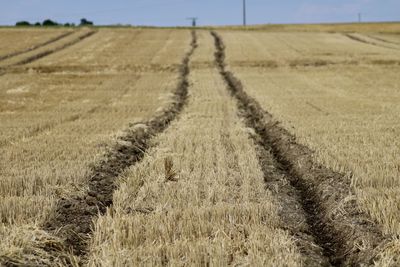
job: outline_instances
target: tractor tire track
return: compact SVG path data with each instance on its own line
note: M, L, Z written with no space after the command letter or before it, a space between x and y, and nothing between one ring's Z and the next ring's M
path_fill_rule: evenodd
M96 165L88 178L88 185L89 189L85 196L72 196L67 199L61 199L54 210L54 216L43 225L43 229L65 240L63 249L66 251L71 251L75 256L84 258L87 253L87 246L92 228L94 219L100 214L104 214L107 208L113 205L113 193L116 188L115 182L118 176L126 169L140 161L145 155L146 151L149 147L150 140L156 135L162 132L167 128L171 121L175 120L187 103L189 82L188 77L190 72L189 65L192 55L197 47L197 36L193 30L192 35L191 49L184 58L180 70L180 80L174 95L174 101L165 109L163 113L141 124L133 125L126 135L120 139L113 149L109 152L104 161Z
M8 65L0 67L0 77L3 76L9 72L9 68L23 65L34 62L35 61L65 49L78 43L88 38L98 32L96 30L92 30L67 43L59 47L57 47L53 49L47 50L29 57L22 60L18 62Z
M110 99L106 101L103 101L97 105L86 111L81 113L73 114L63 119L58 122L49 122L42 125L34 129L23 135L13 136L15 137L10 139L4 140L0 140L0 148L11 145L14 145L22 139L34 138L35 137L46 131L49 131L56 127L82 119L86 118L100 109L111 104L112 100ZM162 66L157 64L153 64L145 67L146 72L151 72L153 67L157 71L163 71L176 72L180 67L179 65L171 67L172 66ZM49 71L46 67L39 67L35 70L42 69L46 70L42 73L54 73L51 71L58 71L68 69L63 67L55 70L51 66ZM126 94L129 90L129 87L121 93L120 97ZM153 55L151 60L155 58L158 52ZM90 69L83 70L88 73ZM139 31L136 35L140 34ZM96 71L100 71L97 68Z
M266 168L264 162L271 163L268 154L272 155L275 169L281 172L282 176L288 179L289 185L285 185L284 181L275 181L280 192L278 199L290 210L286 217L281 215L287 221L290 233L293 219L288 218L292 212L300 212L291 209L296 203L300 203L306 218L307 229L312 237L311 242L315 241L323 254L320 260L328 259L325 265L322 261L320 265L345 266L373 266L374 260L381 248L391 240L383 236L382 232L369 216L362 212L351 189L350 181L343 175L335 172L323 166L317 165L312 161L312 151L306 147L296 143L295 137L276 123L270 115L262 109L259 103L245 92L242 83L230 72L225 69L225 47L222 39L217 33L211 32L215 40L216 51L215 55L217 64L231 94L237 99L240 112L247 125L255 131L257 139L262 151L260 162L263 166L266 179L273 183L278 176ZM308 257L317 253L319 249L315 251L304 251L304 239L299 239L300 250ZM302 233L291 233L296 237Z
M62 39L74 33L76 31L69 31L71 32L67 32L53 38L47 41L40 44L36 45L24 50L18 51L2 56L0 56L0 62L13 57L30 52L35 50L53 43Z
M18 66L28 64L47 56L55 53L65 49L78 43L88 38L98 32L96 30L92 30L88 32L65 44L59 47L45 51L42 52L22 60L10 66Z
M264 175L264 179L267 187L274 197L281 222L282 229L288 231L292 237L296 240L296 244L303 257L305 266L331 266L327 257L324 256L324 252L322 247L318 246L310 227L307 222L307 217L306 213L302 208L300 201L300 193L294 187L290 185L290 179L284 170L284 167L279 163L271 152L271 148L265 145L264 140L258 132L254 131L254 133L250 135L254 141L259 162ZM215 63L218 67L222 75L225 82L230 86L225 76L226 72L223 60L224 54L222 41L216 33L212 32L216 42L217 51L215 54L216 59ZM238 103L240 108L239 112L239 116L245 119L246 126L254 130L252 123L248 121L248 114L242 111L240 103ZM233 91L229 88L231 92Z
M378 37L371 35L367 35L369 38L374 39L378 41L384 42L385 43L392 44L398 46L400 46L400 42L397 42L393 41Z
M19 66L31 63L45 57L60 51L72 46L88 38L98 32L96 30L92 30L63 45L49 50L44 51L21 60L15 63L14 63L0 67L0 76L2 76L10 72L10 68Z
M400 47L398 48L384 45L376 43L369 41L363 39L353 35L349 33L343 35L354 41L360 42L362 43L371 45L379 47L384 48L395 50L400 50ZM379 40L378 38L370 37L371 38L376 39L374 40ZM381 39L380 41L382 41Z

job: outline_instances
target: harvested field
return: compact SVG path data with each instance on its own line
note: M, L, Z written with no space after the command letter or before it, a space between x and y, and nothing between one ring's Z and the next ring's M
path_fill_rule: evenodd
M323 33L286 33L244 32L228 31L223 33L225 43L233 45L227 47L227 53L229 62L229 66L265 68L290 67L323 67L333 65L377 65L380 63L400 63L400 51L386 47L389 44L383 44L377 41L371 42L366 41L369 36L361 34Z
M157 144L140 164L129 170L122 176L118 191L114 195L114 206L108 213L97 221L93 239L90 265L114 266L125 265L215 265L220 266L242 264L258 265L269 264L282 265L284 261L294 267L301 263L301 256L294 244L294 240L282 230L271 193L263 187L263 174L257 160L253 143L249 138L246 128L240 121L236 113L235 102L229 95L215 66L207 70L195 70L190 74L191 92L188 105L177 122L174 122L168 130L153 141ZM199 41L200 47L204 41L208 39Z
M345 208L348 203L355 202L359 211L367 215L378 227L385 241L377 246L378 250L384 247L393 254L383 252L380 264L384 262L394 263L399 260L397 237L399 233L399 219L397 215L400 208L397 204L399 170L397 166L399 153L396 138L398 134L398 90L400 86L397 66L390 64L379 64L379 60L358 66L338 64L333 66L321 66L316 69L305 66L288 69L282 66L271 69L236 65L236 59L240 57L234 53L247 41L241 40L226 42L226 55L228 68L239 78L248 94L258 100L262 107L270 112L266 117L267 125L281 124L283 128L289 131L289 139L293 134L300 143L312 149L314 162L342 174L344 181L351 190L346 197L342 197L342 203L332 204L331 208L340 208L341 217L354 213ZM381 58L391 55L395 58L398 52L388 48L379 47ZM371 242L363 241L363 251L380 238L372 236ZM281 147L280 139L268 134L274 144ZM360 49L360 55L352 54L353 58L361 57L366 58L368 54ZM275 60L269 55L262 57L260 53L259 61ZM360 41L360 46L369 45L373 51L377 46ZM299 155L293 165L303 164ZM231 33L221 33L229 40ZM334 194L330 193L326 197L328 201ZM341 187L337 185L332 186L337 190ZM261 48L269 52L268 46ZM283 58L276 55L276 60ZM328 220L335 222L333 217ZM320 183L321 179L314 179ZM321 190L319 195L325 194ZM247 57L241 54L240 58Z
M44 43L38 46L34 49L30 49L23 53L19 53L14 56L9 57L0 62L0 68L6 71L10 68L30 63L37 60L57 52L74 45L83 40L89 37L95 33L95 30L85 29L81 29L83 30L76 31L70 34L65 34L57 37L49 42Z
M370 22L372 23L354 23L314 24L285 24L253 25L255 26L250 25L245 28L248 30L263 32L290 32L294 33L299 32L304 32L321 33L319 32L334 33L338 32L347 33L351 32L368 33L375 33L396 34L400 34L400 23L396 22L390 22L376 23ZM243 28L239 26L237 27L228 26L222 28L226 29L230 29L243 30Z
M81 28L73 31L55 30L31 35L40 36L13 48L4 44L0 49L5 56L0 61L0 236L0 265L11 266L398 266L400 261L399 148L400 55L400 39L396 33L396 25L388 24L384 31L344 25L333 33L328 26L295 28L251 28L247 31L232 29L200 30L120 28ZM22 37L7 28L9 43Z
M1 42L0 45L0 61L25 53L29 52L59 40L73 33L73 30L57 29L56 30L48 29L44 30L40 29L0 29Z
M42 224L51 219L53 211L60 199L69 197L72 193L84 195L87 190L87 179L96 162L101 162L120 136L124 136L129 128L146 121L156 115L164 112L164 108L174 101L173 94L179 82L179 68L174 71L159 73L157 81L154 81L153 72L139 72L89 73L81 72L72 74L68 72L46 73L7 74L0 77L3 81L1 92L5 97L1 107L2 132L0 177L2 182L1 193L1 237L6 241L0 255L6 257L6 262L17 262L21 264L26 260L40 260L29 255L25 255L25 251L36 251L35 255L43 256L43 264L51 262L54 255L41 247L29 241L31 236L47 236L40 229ZM148 62L162 52L162 44L167 41L169 36L167 32L152 40L160 49L149 55ZM182 59L189 48L190 32L182 31L178 33L183 37L178 42L184 41L185 49L177 48ZM31 90L18 90L20 85L28 85ZM71 46L68 50L73 54L77 46ZM142 40L142 46L148 45L148 40ZM49 236L50 240L58 240L57 237ZM129 38L131 32L127 31L125 35ZM135 51L131 51L133 63ZM60 263L66 261L61 256ZM161 45L157 44L157 38Z

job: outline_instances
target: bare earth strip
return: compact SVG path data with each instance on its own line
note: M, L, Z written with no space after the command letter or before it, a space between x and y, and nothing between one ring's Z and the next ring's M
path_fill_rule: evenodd
M383 236L380 230L365 213L362 213L355 199L355 193L351 190L350 181L345 176L334 172L322 166L315 165L312 158L312 152L307 148L296 143L294 137L285 130L276 124L270 115L262 110L258 102L246 94L240 81L235 78L232 73L225 70L225 58L223 41L219 35L213 32L218 50L216 56L221 68L221 73L224 77L232 93L239 100L239 106L243 112L248 122L263 139L266 147L270 148L278 162L284 167L292 185L300 192L301 201L304 209L307 213L307 220L311 227L312 233L320 246L324 248L324 253L329 258L332 265L354 265L373 264L379 254L391 240Z

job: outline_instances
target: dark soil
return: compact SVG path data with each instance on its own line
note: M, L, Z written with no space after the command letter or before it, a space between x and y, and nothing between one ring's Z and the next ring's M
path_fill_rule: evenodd
M139 161L143 158L152 138L166 129L170 123L175 119L182 110L187 102L189 82L188 83L189 67L189 62L193 53L197 46L197 38L194 31L192 37L191 49L185 57L180 68L180 80L174 95L174 101L162 114L148 121L143 123L147 127L134 127L129 131L125 137L121 138L121 142L113 148L104 161L97 164L89 176L87 181L89 189L84 196L72 196L69 198L60 200L51 219L42 227L47 231L51 232L65 240L65 247L77 256L85 256L87 253L87 244L89 240L93 225L93 220L100 214L104 214L107 208L113 204L113 193L116 189L116 181L118 176L125 170Z
M314 163L312 159L313 152L308 148L297 143L295 137L273 120L272 116L263 110L258 102L246 93L241 82L230 72L225 69L225 47L221 38L217 33L212 32L216 47L216 61L222 75L231 93L238 101L239 110L247 125L255 130L257 142L261 148L260 156L266 178L268 184L276 184L271 189L275 188L282 208L281 217L288 225L289 231L296 237L300 236L299 247L306 257L311 258L308 265L317 264L319 259L322 265L345 266L371 266L381 246L389 241L370 217L363 213L357 203L348 178L325 167ZM307 225L296 231L290 226L305 215ZM302 206L302 212L295 209L298 202ZM314 251L311 247L314 241L317 245ZM285 183L285 179L289 181L289 186ZM311 246L304 246L309 241ZM267 166L273 162L274 166Z

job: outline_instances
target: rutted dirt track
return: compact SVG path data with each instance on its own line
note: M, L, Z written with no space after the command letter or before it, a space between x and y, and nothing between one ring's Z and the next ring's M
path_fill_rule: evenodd
M352 40L363 43L379 47L395 50L399 50L400 48L398 47L386 46L388 45L381 44L371 41L369 41L354 35L355 34L346 34L344 35ZM385 43L391 43L387 41L380 38L373 37L369 36L369 38L374 39L372 40L379 41Z
M376 40L382 42L389 44L398 45L400 45L400 43L398 42L396 42L382 38L376 36L370 35L368 35L368 37Z
M92 221L99 213L103 214L112 204L113 192L115 189L115 180L124 170L141 160L144 156L148 147L149 140L155 135L165 130L171 121L175 119L182 110L186 103L188 95L188 87L189 63L192 55L197 46L196 32L192 32L192 39L191 48L185 57L180 68L180 80L174 94L173 103L164 110L162 114L146 122L133 125L127 133L107 156L105 160L96 166L88 179L88 184L89 190L85 196L72 196L67 199L63 199L59 202L51 220L46 223L43 228L49 232L53 232L65 240L65 249L73 252L74 255L83 256L87 253L86 247L89 236L92 230Z
M21 52L21 53L4 58L3 60L9 59L13 59L14 56L22 55L33 51L35 53L19 60L17 57L13 63L7 63L0 68L0 76L6 74L14 68L23 65L28 64L45 57L55 53L61 51L78 43L94 35L98 31L94 30L90 30L85 33L81 34L72 40L58 46L52 47L45 49L47 46L57 42L64 39L72 34L73 32L66 34L64 34L54 39L33 48L29 50ZM40 48L44 51L34 51Z
M88 32L69 42L59 47L42 52L27 58L15 64L16 65L22 65L27 64L40 59L49 55L60 51L78 43L83 40L91 36L97 32L94 30L92 30Z
M33 51L37 49L45 46L60 40L74 33L74 31L70 31L62 34L45 42L34 46L24 50L19 51L2 56L0 56L0 61L2 61L25 53Z
M289 217L293 212L290 207L295 207L297 202L301 203L302 211L293 211L305 215L307 223L305 234L313 237L299 238L299 248L307 254L317 256L317 260L321 260L320 264L339 266L362 266L372 264L379 250L388 242L377 227L367 215L361 212L356 202L350 185L350 181L340 174L313 163L312 156L312 151L305 147L296 143L294 136L278 125L268 113L264 111L256 100L247 95L240 81L230 72L226 70L225 61L225 47L222 39L217 33L211 32L215 40L216 51L216 61L231 93L238 101L239 109L248 126L255 130L257 143L262 147L259 156L262 163L266 161L274 164L277 174L272 173L264 167L267 181L281 173L289 180L290 184L280 192L278 198L288 206L288 211L282 211L281 217L284 219ZM306 240L314 240L319 247L309 251L304 245ZM269 159L269 153L273 154L273 159ZM292 232L296 237L301 233ZM272 183L281 183L278 181L273 181ZM317 255L320 250L322 255ZM288 220L290 232L290 224Z

